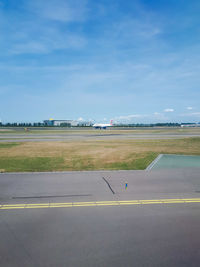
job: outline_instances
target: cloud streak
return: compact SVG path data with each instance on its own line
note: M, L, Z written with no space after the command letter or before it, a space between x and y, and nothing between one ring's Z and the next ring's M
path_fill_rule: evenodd
M26 0L24 3L25 7L30 11L36 14L40 17L46 19L52 20L65 23L68 22L78 22L82 21L86 19L88 9L87 8L87 1L85 0L48 0L48 2L39 0Z
M200 117L200 112L189 112L191 113L187 113L181 114L181 116L188 117Z
M166 108L165 110L164 108L164 112L174 112L174 109L170 108Z
M5 36L2 41L0 47L4 56L6 51L7 55L34 54L47 54L61 50L78 50L83 48L87 43L87 39L82 32L82 30L77 27L75 31L73 27L69 26L74 23L78 25L84 22L87 1L62 1L64 0L57 1L51 0L47 2L35 0L36 1L24 1L21 6L22 10L18 9L11 13L2 8L0 11L1 16L0 20L1 24L0 31L0 36ZM27 12L22 13L25 9Z

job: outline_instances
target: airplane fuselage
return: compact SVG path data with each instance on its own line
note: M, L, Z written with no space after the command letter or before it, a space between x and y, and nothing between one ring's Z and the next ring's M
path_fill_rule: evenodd
M111 120L111 123L107 124L100 123L96 123L92 126L96 129L106 129L108 127L112 127L113 125Z

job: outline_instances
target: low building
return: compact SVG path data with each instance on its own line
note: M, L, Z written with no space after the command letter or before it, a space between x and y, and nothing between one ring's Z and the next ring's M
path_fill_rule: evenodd
M73 127L78 126L82 127L87 126L92 126L92 122L88 121L84 121L72 120L60 120L50 119L49 120L45 120L43 121L44 125L45 126L54 126L69 127Z
M79 121L78 124L78 126L83 127L90 127L94 124L92 122L88 121Z
M189 124L184 123L180 125L182 126L180 127L200 127L200 123L187 123Z
M77 126L78 124L78 122L73 120L58 120L51 119L47 120L44 120L44 125L47 126L69 126L69 127L73 126Z

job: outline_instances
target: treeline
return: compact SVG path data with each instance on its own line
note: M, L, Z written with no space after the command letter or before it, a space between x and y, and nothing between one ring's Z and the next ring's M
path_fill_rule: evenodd
M39 122L33 123L5 123L0 122L0 127L26 127L24 128L31 127L69 127L73 126L69 123L62 123L59 125L47 125L43 123ZM90 127L90 126L83 124L78 124L77 127ZM72 127L76 127L75 125Z
M162 123L142 124L136 123L138 124L117 124L114 126L123 127L128 127L126 126L131 127L177 127L183 125L180 123Z
M0 126L5 127L40 127L44 126L44 123L39 122L33 123L15 123L17 122L11 123L4 123L0 122Z

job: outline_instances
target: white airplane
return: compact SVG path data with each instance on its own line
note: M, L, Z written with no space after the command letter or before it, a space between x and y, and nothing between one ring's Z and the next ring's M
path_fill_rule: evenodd
M111 120L109 124L97 123L93 124L93 127L96 129L106 129L108 127L112 127L113 125L113 120Z

